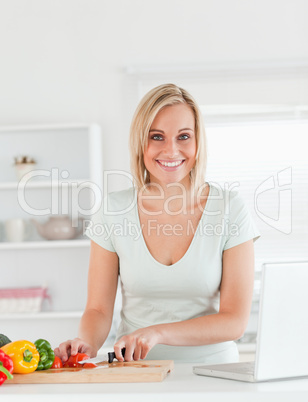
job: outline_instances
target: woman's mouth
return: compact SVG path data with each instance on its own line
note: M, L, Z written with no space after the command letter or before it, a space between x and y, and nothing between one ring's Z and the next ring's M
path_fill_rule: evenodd
M156 160L156 161L161 168L166 171L174 171L178 169L182 166L185 161L185 159L181 160L172 161L160 160Z

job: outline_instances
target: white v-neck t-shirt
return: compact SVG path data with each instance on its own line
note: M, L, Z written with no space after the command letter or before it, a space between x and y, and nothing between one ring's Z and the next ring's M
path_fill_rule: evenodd
M119 271L122 295L121 321L117 331L116 340L138 329L157 324L178 322L219 312L220 298L220 286L222 275L222 257L223 251L252 239L256 242L260 234L245 203L237 191L222 189L219 185L208 182L210 189L206 205L191 243L184 256L177 262L170 266L163 265L151 255L143 238L137 204L137 193L133 187L120 191L112 192L105 196L100 210L94 214L85 234L100 246L117 254L119 258ZM223 363L238 361L238 351L235 342L230 341L221 343L201 346L182 346L156 345L149 352L146 359L170 359L178 362Z

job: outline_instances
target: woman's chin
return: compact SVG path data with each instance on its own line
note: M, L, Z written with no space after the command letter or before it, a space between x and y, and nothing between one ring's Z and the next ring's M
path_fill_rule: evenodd
M189 172L187 175L179 174L174 174L177 172L173 172L171 175L169 171L167 174L161 175L162 174L156 175L150 175L150 182L154 185L159 186L159 185L163 187L165 186L174 184L178 189L179 185L179 184L186 185L190 185L190 177Z

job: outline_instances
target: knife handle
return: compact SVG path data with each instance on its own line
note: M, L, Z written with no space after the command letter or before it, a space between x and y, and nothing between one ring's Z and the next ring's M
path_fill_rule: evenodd
M113 352L108 352L108 363L112 363L113 361L116 357L114 350ZM123 348L121 349L121 353L124 359L125 351L127 349Z

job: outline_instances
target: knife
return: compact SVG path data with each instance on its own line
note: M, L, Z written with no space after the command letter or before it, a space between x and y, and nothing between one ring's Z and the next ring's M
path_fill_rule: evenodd
M97 356L97 357L92 358L80 361L79 364L92 363L96 364L97 363L105 362L112 363L115 358L116 360L116 356L114 350L113 352L109 352L106 354ZM126 348L122 348L121 351L122 356L124 357Z

